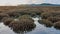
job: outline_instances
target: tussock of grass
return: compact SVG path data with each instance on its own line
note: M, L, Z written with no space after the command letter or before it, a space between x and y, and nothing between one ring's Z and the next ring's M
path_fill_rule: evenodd
M56 29L60 29L60 21L59 21L55 23L54 26Z
M5 25L8 25L15 19L11 18L4 18L3 21Z
M9 25L9 27L13 28L13 30L17 30L18 32L18 30L23 31L27 31L31 29L34 29L36 25L33 23L35 22L28 19L21 19L18 21L12 21Z
M11 17L9 15L4 13L0 13L0 21L5 17Z
M41 14L42 19L46 19L51 16L51 14L47 12L45 12Z
M14 30L26 31L27 29L27 31L31 29L31 30L35 28L36 24L35 26L34 21L29 15L22 15L24 16L20 16L19 19L20 20L15 20L10 23L9 26L10 27Z
M5 12L11 17L12 17L16 18L20 16L21 15L17 12L12 11L8 12Z
M50 27L54 24L52 22L46 19L43 19L38 21L40 24L43 24L48 27Z
M47 19L53 23L60 21L60 17L48 17Z

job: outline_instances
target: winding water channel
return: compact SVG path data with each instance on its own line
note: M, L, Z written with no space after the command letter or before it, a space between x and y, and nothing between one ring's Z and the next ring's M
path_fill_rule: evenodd
M46 27L38 22L39 18L40 20L41 18L34 17L36 18L31 18L33 19L35 24L36 24L36 27L31 31L23 32L17 33L12 30L12 29L7 26L4 25L2 21L0 24L0 34L60 34L60 30L55 29L54 27L49 27L51 28L47 27Z

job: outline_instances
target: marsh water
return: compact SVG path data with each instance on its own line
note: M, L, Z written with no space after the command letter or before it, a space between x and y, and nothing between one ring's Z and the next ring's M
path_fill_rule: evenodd
M22 32L18 32L20 33L15 32L10 28L9 27L4 25L2 21L0 24L0 34L60 34L60 30L55 29L52 25L52 27L46 27L38 22L39 18L41 21L41 16L40 18L36 17L35 18L31 18L33 19L35 24L36 24L36 27L30 31Z

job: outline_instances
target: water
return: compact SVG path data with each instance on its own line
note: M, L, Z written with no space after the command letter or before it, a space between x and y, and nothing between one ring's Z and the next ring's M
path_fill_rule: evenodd
M28 32L27 30L27 32L23 32L17 33L12 30L12 29L7 26L5 26L1 21L0 26L0 34L60 34L60 30L58 30L53 27L50 28L46 27L38 22L39 19L42 19L40 18L36 18L38 17L34 18L31 19L34 19L34 24L35 22L36 26L34 30Z

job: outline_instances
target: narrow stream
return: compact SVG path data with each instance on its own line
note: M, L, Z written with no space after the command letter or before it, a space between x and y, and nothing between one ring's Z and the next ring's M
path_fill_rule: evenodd
M40 18L36 18L38 17L34 18L31 19L34 19L34 22L36 25L35 29L31 31L27 32L16 33L7 26L4 25L2 21L0 24L0 34L60 34L60 30L58 30L53 27L49 28L50 27L46 27L38 22L39 19L42 19Z

